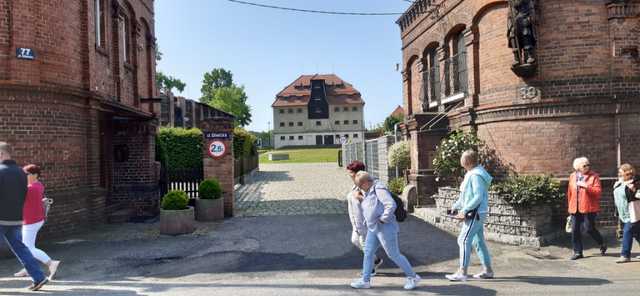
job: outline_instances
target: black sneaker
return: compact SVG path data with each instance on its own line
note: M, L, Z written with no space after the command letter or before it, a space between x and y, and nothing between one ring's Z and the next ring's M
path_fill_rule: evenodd
M374 268L371 272L371 275L372 277L376 275L376 271Z
M569 259L571 260L575 260L579 259L584 258L582 254L575 254Z
M600 253L603 257L606 253L607 249L608 249L606 245L601 245L600 248Z
M374 269L378 269L382 264L383 263L383 259L381 258L377 258L376 262L375 260L374 263L374 267L375 265Z
M41 289L49 280L45 277L44 279L37 283L36 282L32 283L32 285L27 288L32 291L37 291Z

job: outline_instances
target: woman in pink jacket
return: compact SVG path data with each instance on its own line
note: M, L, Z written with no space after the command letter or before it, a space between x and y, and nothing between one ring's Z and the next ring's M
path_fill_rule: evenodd
M45 222L45 213L42 200L44 196L44 185L38 180L41 170L37 165L31 164L23 168L28 178L28 189L24 204L23 213L22 240L24 244L28 247L34 257L39 261L47 265L49 269L49 280L52 280L58 268L60 261L52 260L46 253L35 246L37 234ZM27 271L24 269L14 274L17 278L27 276Z

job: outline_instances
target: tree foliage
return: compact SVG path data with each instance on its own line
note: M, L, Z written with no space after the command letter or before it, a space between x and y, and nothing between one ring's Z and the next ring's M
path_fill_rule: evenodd
M223 111L233 114L236 118L235 123L236 126L247 126L251 121L251 109L247 102L247 96L243 86L238 86L233 83L233 77L231 72L221 68L217 68L208 73L205 73L203 81L201 102Z
M397 167L398 169L403 170L409 167L411 163L410 156L410 150L408 141L401 141L396 143L389 147L388 155L388 159L389 165L393 167Z
M186 87L186 84L179 79L173 77L168 75L166 75L162 72L157 70L156 75L156 81L159 88L162 93L166 93L170 91L173 91L174 88L178 90L179 92L183 92L185 87Z
M394 132L394 128L396 124L401 123L404 121L404 117L402 116L397 116L399 117L393 116L388 116L385 120L383 124L384 128L384 131L387 133L392 133Z

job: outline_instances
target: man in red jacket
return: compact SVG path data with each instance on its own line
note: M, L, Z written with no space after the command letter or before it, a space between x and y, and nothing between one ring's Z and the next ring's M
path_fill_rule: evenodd
M28 288L33 291L38 290L49 281L44 275L35 259L30 251L22 242L20 238L21 234L21 227L23 220L23 206L27 191L27 176L11 157L11 147L5 142L0 142L0 234L8 242L9 246L32 278L34 283Z
M570 259L575 260L583 258L583 247L581 235L581 230L584 223L584 228L599 245L602 256L606 253L607 247L601 234L595 227L596 219L597 215L600 210L601 186L599 175L591 170L591 166L587 157L581 157L574 160L573 165L575 171L569 178L567 193L568 201L568 211L571 215L572 229L572 239L574 254Z

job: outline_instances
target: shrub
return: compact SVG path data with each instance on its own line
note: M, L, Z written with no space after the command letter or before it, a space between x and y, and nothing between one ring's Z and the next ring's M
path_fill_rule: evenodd
M233 131L233 146L234 158L237 159L256 155L257 151L256 144L257 140L256 136L245 130L241 128L235 128Z
M163 197L161 206L163 210L183 210L187 208L188 203L189 199L187 195L184 191L170 191Z
M203 137L202 132L198 129L170 128L161 128L157 136L157 142L160 159L166 158L166 167L169 172L180 170L197 168L202 167L203 150Z
M463 177L465 172L460 163L460 158L463 152L469 149L479 151L481 161L485 159L486 157L483 153L484 144L476 135L458 130L451 132L451 133L441 141L436 150L436 154L433 160L433 165L436 175L440 178L445 177L452 177L459 181Z
M403 190L406 185L405 180L404 178L394 178L389 181L388 186L389 190L393 193L397 195L401 195Z
M390 146L388 154L388 161L390 166L397 167L401 170L407 169L410 165L410 154L409 145L407 141L400 141Z
M560 187L560 183L551 176L547 175L530 175L526 176L509 176L503 181L493 185L492 189L502 196L509 204L527 206L532 205L553 204L564 200L564 191Z
M222 190L218 180L214 179L208 179L203 181L202 181L199 186L199 195L200 199L217 199L221 197L222 195Z

